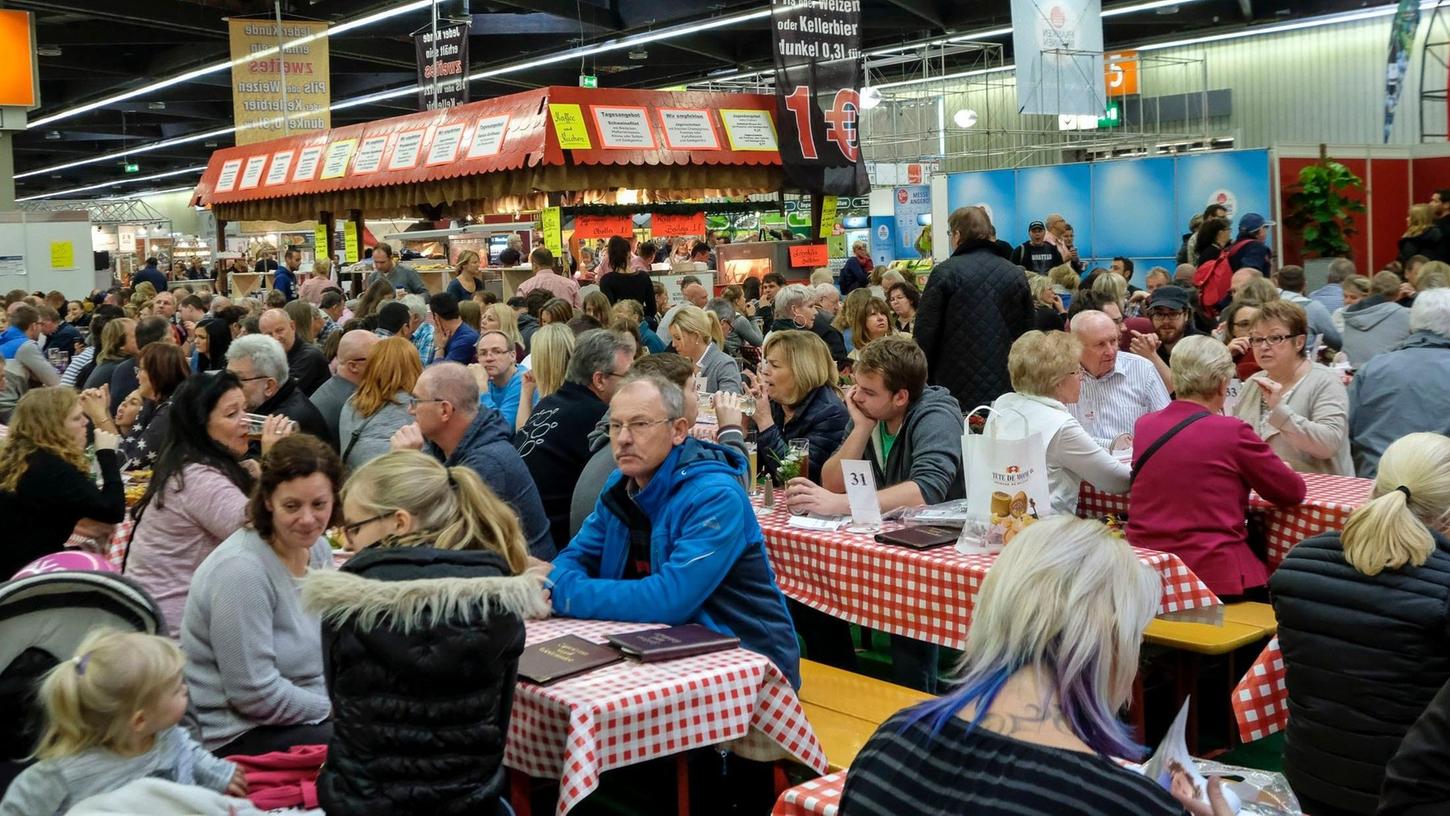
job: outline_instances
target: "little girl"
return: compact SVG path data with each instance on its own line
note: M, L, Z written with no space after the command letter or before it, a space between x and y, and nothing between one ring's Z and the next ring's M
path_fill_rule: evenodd
M62 814L84 798L113 791L147 776L202 787L235 796L245 796L247 788L242 771L232 763L212 756L178 725L187 708L188 694L182 675L184 656L169 639L150 635L102 630L90 633L73 657L49 671L38 692L46 713L46 727L34 754L39 761L15 778L0 804L0 816L48 816Z

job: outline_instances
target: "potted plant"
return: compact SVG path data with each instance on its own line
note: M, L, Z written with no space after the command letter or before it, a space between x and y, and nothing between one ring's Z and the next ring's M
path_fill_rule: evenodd
M1286 225L1297 230L1306 259L1305 266L1311 288L1323 283L1327 265L1334 258L1350 258L1352 252L1348 238L1357 232L1354 223L1354 214L1365 212L1365 203L1349 196L1350 191L1364 189L1362 180L1341 163L1328 159L1322 149L1320 162L1301 169L1296 190L1288 199L1289 212L1285 219Z

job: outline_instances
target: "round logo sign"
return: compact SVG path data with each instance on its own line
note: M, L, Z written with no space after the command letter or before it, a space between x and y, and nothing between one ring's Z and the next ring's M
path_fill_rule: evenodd
M896 191L896 198L899 203L905 205L909 199L909 193L907 189L903 187L898 187Z
M1236 209L1236 198L1231 191L1224 189L1214 191L1209 197L1207 204L1223 206L1227 212L1227 216L1231 219L1235 215Z
M887 241L890 237L890 232L889 227L885 224L880 224L877 229L877 236L879 241Z
M1049 21L1054 28L1062 29L1066 22L1066 14L1061 6L1054 5L1049 12Z

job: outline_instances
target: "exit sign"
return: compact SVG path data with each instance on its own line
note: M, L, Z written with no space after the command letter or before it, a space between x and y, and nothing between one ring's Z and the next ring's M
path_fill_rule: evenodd
M139 172L140 168L139 163L126 163L124 166L124 173L131 174Z
M1122 103L1118 100L1108 100L1105 115L1097 120L1097 128L1115 128L1123 126L1122 107Z
M579 75L579 85L580 87L593 89L598 87L598 80L596 75Z

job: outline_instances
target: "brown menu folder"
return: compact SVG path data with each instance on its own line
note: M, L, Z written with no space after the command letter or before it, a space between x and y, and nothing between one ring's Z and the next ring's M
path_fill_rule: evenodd
M651 662L681 658L731 649L739 645L739 638L718 633L700 624L686 624L667 628L647 630L606 636L607 640L627 656L642 662Z
M545 685L623 660L623 655L609 646L594 643L576 635L567 635L529 646L521 653L518 664L518 676L540 685Z

